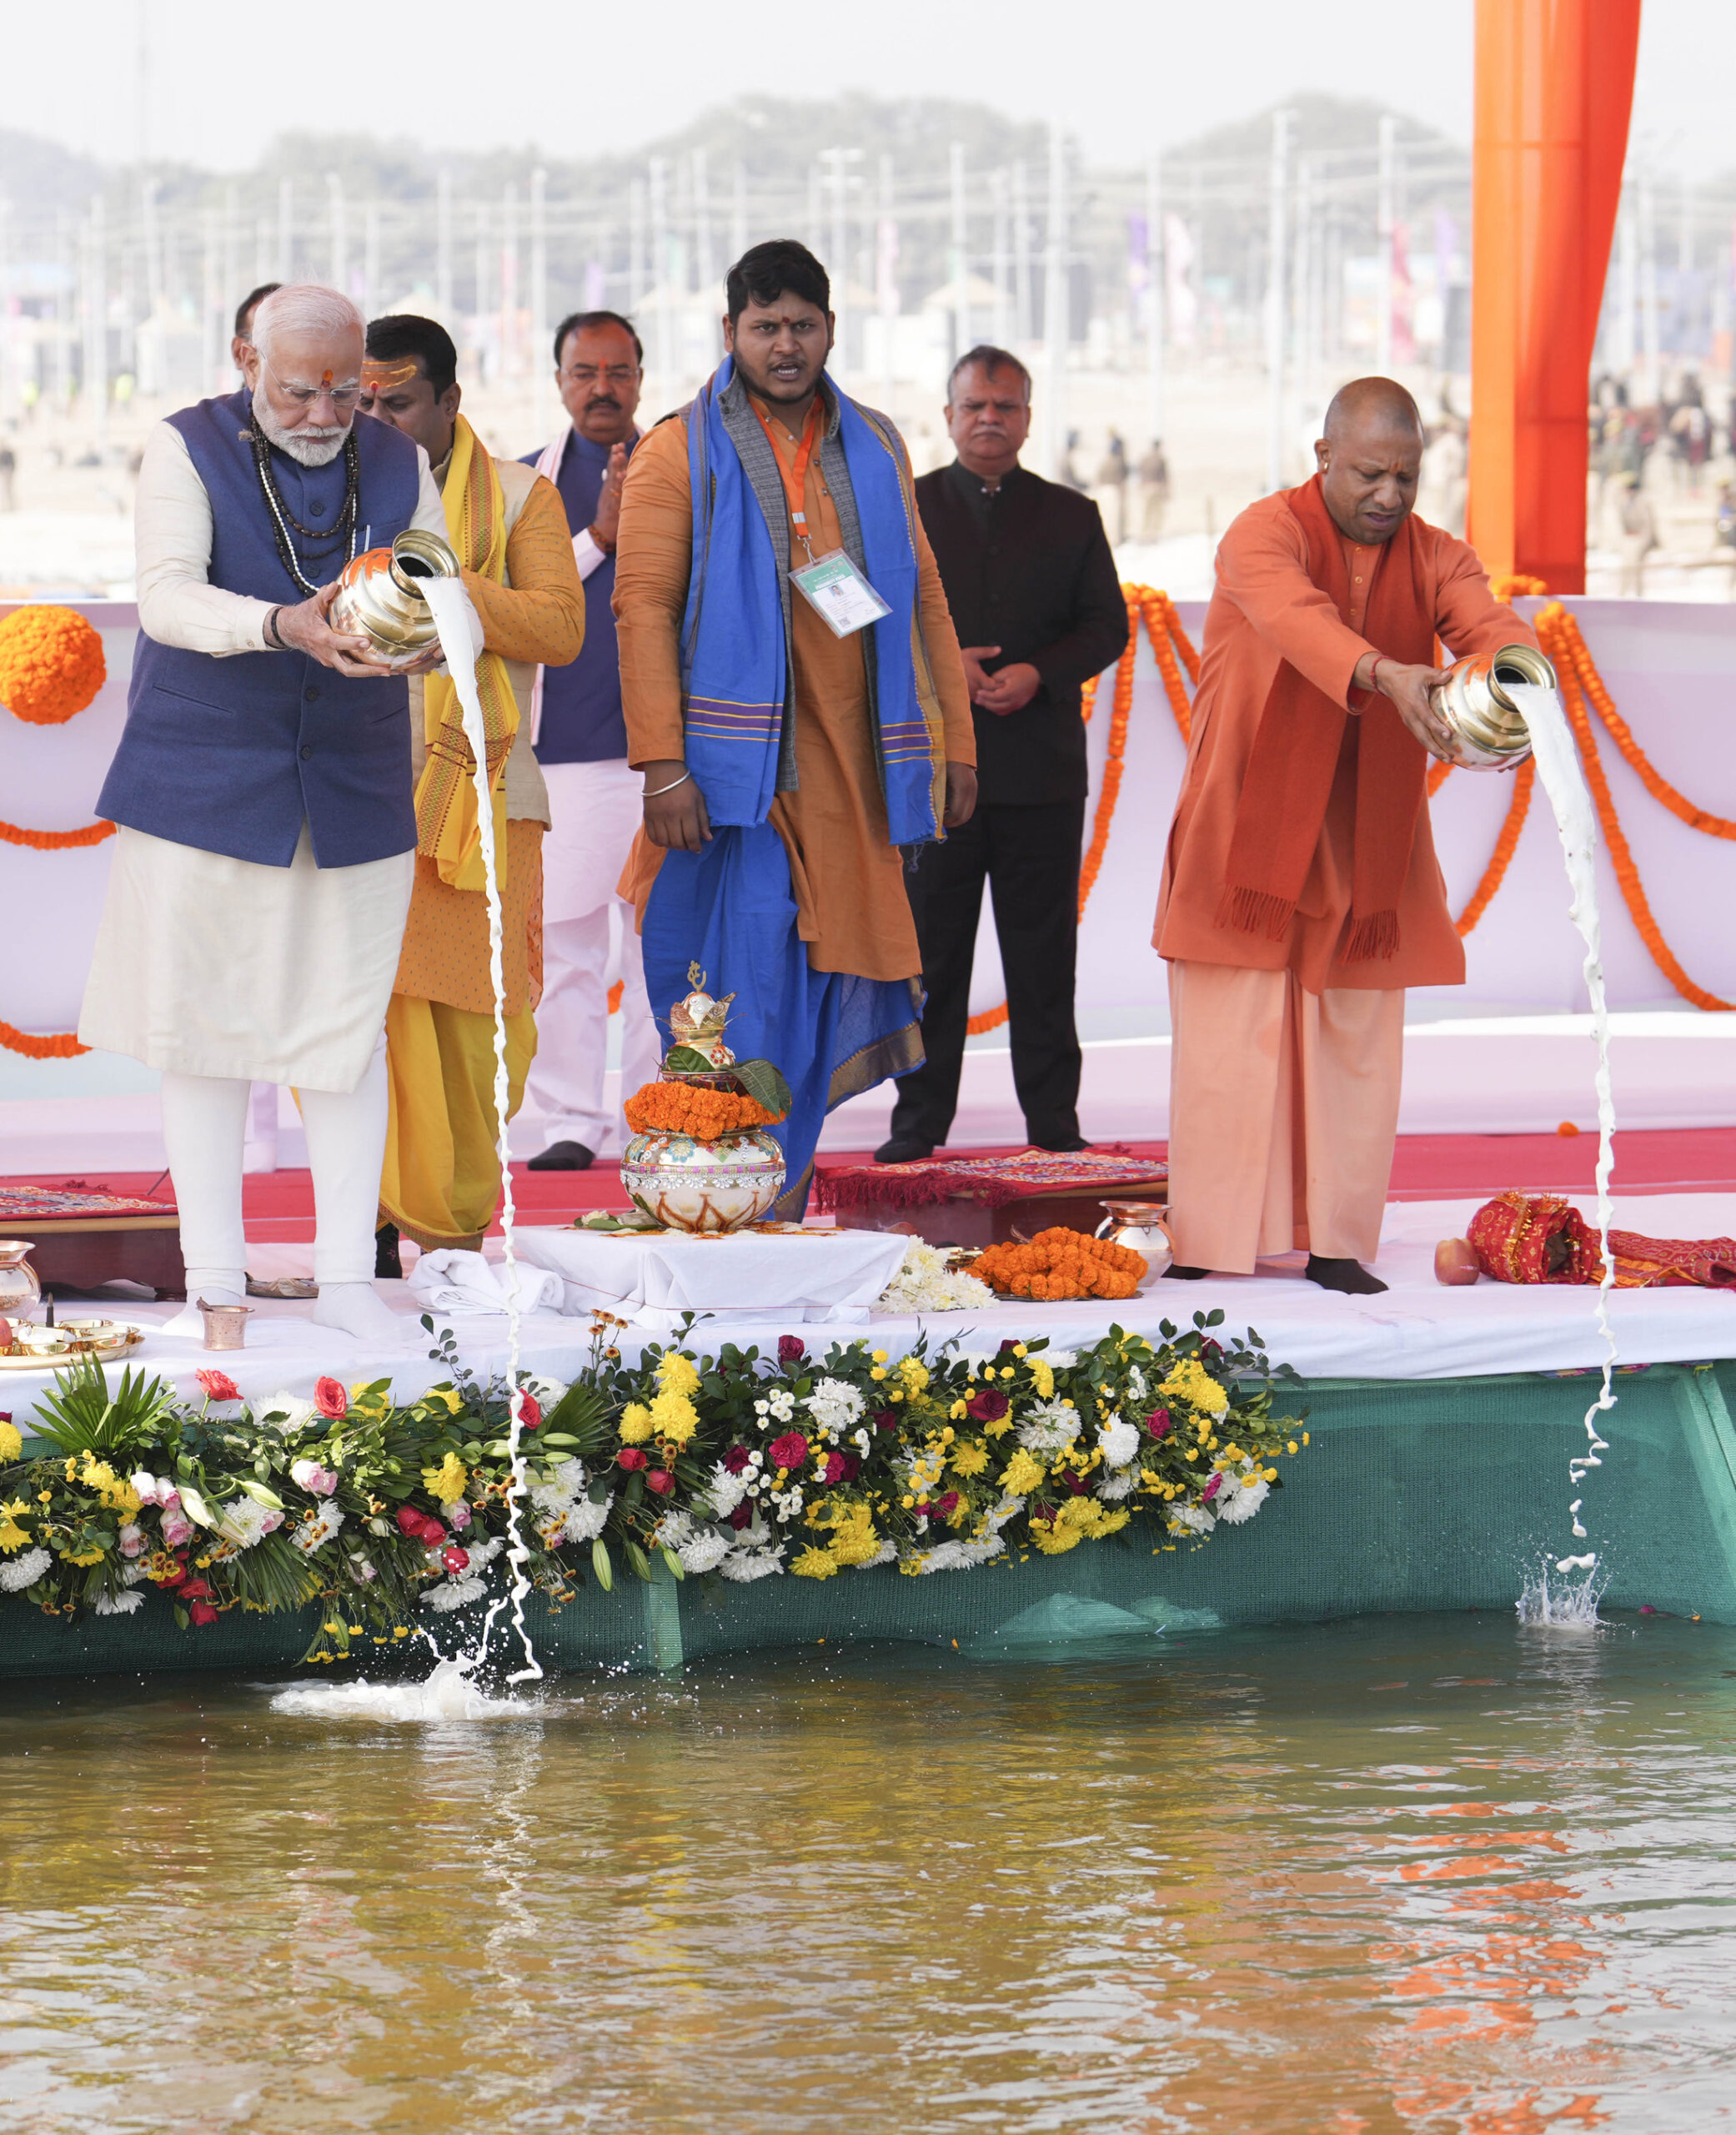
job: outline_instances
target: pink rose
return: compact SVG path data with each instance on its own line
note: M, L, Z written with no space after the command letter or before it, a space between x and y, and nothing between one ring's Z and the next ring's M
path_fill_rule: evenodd
M328 1376L322 1376L316 1379L314 1399L316 1410L322 1416L330 1419L341 1419L348 1411L348 1394L341 1383Z
M1217 1496L1224 1480L1221 1472L1214 1472L1202 1494L1202 1503L1209 1504Z
M194 1375L208 1399L219 1402L235 1401L241 1398L235 1383L227 1374L217 1369L199 1369Z
M646 1487L658 1494L667 1494L673 1491L675 1485L675 1477L668 1471L659 1469L648 1471L646 1477Z
M143 1531L135 1525L129 1522L121 1528L118 1537L118 1544L121 1553L128 1559L135 1559L142 1554L146 1545Z
M448 1507L448 1520L454 1530L464 1531L472 1522L473 1515L469 1504L462 1500L459 1500Z
M190 1540L193 1530L192 1524L183 1513L178 1510L164 1514L161 1522L162 1539L166 1547L178 1549Z

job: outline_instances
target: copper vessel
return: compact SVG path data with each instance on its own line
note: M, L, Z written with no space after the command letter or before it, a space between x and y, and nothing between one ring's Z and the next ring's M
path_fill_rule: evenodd
M439 634L435 618L419 583L437 577L456 578L461 575L459 560L449 545L439 536L413 527L399 534L389 548L375 548L357 555L343 572L328 615L333 630L364 635L396 666L409 664L434 645Z
M31 1241L0 1238L0 1317L15 1320L40 1303L41 1293L38 1280L28 1257L34 1246Z
M1431 703L1453 731L1456 746L1453 761L1461 767L1486 770L1513 769L1531 753L1531 739L1521 713L1507 691L1511 686L1535 685L1555 691L1558 682L1551 661L1533 646L1514 644L1454 663L1445 681L1431 691Z
M204 1347L208 1351L239 1349L245 1345L246 1319L253 1314L253 1308L243 1304L214 1305L200 1298L196 1305L203 1318L205 1338Z

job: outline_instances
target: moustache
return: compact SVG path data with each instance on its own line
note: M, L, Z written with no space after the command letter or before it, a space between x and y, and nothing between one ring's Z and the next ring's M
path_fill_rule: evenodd
M588 409L619 411L620 403L613 397L598 397L592 398L585 404Z

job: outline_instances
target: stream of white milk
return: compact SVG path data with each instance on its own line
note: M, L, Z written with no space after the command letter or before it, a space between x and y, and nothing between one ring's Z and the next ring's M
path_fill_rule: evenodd
M476 682L470 605L458 579L431 578L421 585L436 620L442 650L460 701L464 732L472 751L489 928L490 976L494 1000L494 1105L503 1192L501 1218L508 1308L510 1486L508 1495L508 1561L513 1572L509 1593L490 1602L478 1640L474 1660L481 1665L496 1617L509 1605L525 1664L507 1677L509 1684L541 1679L544 1672L535 1657L524 1622L524 1603L531 1589L524 1568L530 1556L521 1528L527 1474L522 1441L522 1393L519 1388L521 1290L515 1256L515 1207L509 1157L509 1078L504 1002L503 913L493 802L488 779L484 717Z
M1586 1413L1587 1451L1570 1462L1570 1476L1576 1493L1606 1447L1597 1419L1616 1405L1611 1379L1618 1353L1608 1308L1615 1276L1608 1239L1613 1209L1609 1189L1615 1123L1609 1066L1609 1036L1594 869L1597 822L1570 729L1555 691L1542 686L1505 684L1508 691L1527 724L1538 771L1556 821L1571 895L1570 916L1585 945L1584 971L1598 1055L1595 1078L1599 1140L1595 1178L1603 1273L1598 1296L1597 1324L1606 1349L1598 1397ZM1552 1593L1546 1577L1528 1585L1518 1605L1523 1620L1583 1626L1595 1620L1598 1556L1592 1551L1558 1560L1558 1573L1583 1573L1583 1582ZM1570 1506L1574 1538L1587 1540L1578 1494Z

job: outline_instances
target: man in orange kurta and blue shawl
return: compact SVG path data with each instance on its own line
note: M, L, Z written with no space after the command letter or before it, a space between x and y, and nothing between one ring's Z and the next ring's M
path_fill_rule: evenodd
M623 494L615 595L630 761L645 774L645 824L620 885L638 912L649 999L660 1020L688 989L687 967L697 960L718 992L735 994L729 1037L737 1055L770 1057L790 1083L794 1105L780 1128L789 1183L778 1215L801 1213L824 1114L841 1100L921 1062L920 954L902 877L905 854L968 818L976 802L975 740L967 686L937 569L917 515L907 455L891 421L841 394L824 375L833 332L826 273L804 246L783 240L755 247L728 272L724 363L691 404L649 432L632 457Z
M1415 401L1393 381L1368 378L1344 387L1330 406L1312 481L1255 504L1230 525L1217 552L1187 770L1171 833L1154 942L1169 964L1172 1026L1170 1184L1175 1277L1252 1272L1257 1258L1307 1248L1308 1277L1326 1288L1361 1294L1386 1288L1363 1264L1376 1257L1397 1133L1406 987L1463 983L1466 966L1432 841L1425 788L1428 755L1450 756L1452 738L1427 694L1445 672L1434 665L1437 636L1459 658L1535 638L1494 595L1472 549L1412 515L1424 438Z

